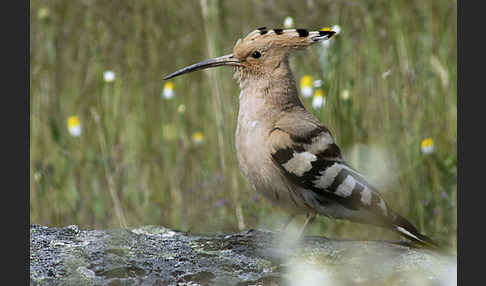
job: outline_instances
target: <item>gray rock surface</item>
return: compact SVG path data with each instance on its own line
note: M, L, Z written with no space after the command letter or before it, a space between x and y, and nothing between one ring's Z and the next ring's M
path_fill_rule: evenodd
M421 249L415 249L403 244L378 241L342 241L330 240L323 237L308 236L299 240L281 233L258 230L250 230L238 233L202 235L179 232L157 226L147 226L135 229L82 230L75 226L60 228L30 225L30 285L245 285L456 285L456 257L443 255Z

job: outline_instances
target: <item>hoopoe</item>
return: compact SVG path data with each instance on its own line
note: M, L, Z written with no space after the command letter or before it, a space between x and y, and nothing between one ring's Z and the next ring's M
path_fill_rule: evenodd
M289 55L292 51L303 49L318 42L329 40L335 33L332 29L324 28L318 31L309 31L305 29L269 29L262 27L250 33L242 39L238 39L231 54L206 60L186 67L164 77L165 80L193 71L220 66L234 66L234 76L240 87L238 120L236 132L236 150L240 169L253 189L291 214L291 219L297 214L306 214L307 218L301 230L301 234L318 214L337 219L344 219L358 223L369 224L390 229L413 241L425 246L437 246L435 242L418 231L411 223L391 209L376 189L366 181L364 177L343 160L341 152L330 131L311 113L306 110L298 95L295 80L289 65Z

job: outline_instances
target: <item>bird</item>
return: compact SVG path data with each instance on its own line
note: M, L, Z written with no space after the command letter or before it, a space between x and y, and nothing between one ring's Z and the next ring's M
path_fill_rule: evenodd
M391 209L377 189L368 182L364 176L344 160L341 151L329 129L305 108L299 96L294 77L289 64L289 57L296 51L303 50L317 43L330 40L337 32L331 28L324 28L314 31L303 29L285 29L260 27L237 41L231 54L205 60L185 67L164 77L164 81L191 72L219 66L233 66L234 76L240 87L238 116L235 137L236 155L240 169L250 186L264 197L290 214L290 218L284 227L297 215L306 215L306 219L300 230L301 235L314 220L317 215L385 228L396 232L413 243L425 247L438 247L437 243L427 236L419 232L415 226L395 211Z

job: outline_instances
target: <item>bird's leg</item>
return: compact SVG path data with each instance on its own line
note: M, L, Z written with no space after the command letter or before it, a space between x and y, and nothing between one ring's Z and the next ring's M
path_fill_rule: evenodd
M283 225L280 230L280 232L282 232L286 231L287 228L292 220L295 218L296 214L291 214L293 215L290 215Z
M311 225L314 220L315 220L316 214L317 213L313 212L311 213L307 213L307 216L303 226L302 227L299 234L299 237L301 237L308 226Z

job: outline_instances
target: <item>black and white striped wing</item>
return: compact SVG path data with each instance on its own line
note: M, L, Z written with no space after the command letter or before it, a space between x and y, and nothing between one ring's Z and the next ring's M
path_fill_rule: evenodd
M305 140L298 140L295 136L291 136L294 142L293 146L282 148L276 147L272 157L287 177L294 183L304 188L312 191L331 201L337 202L348 209L355 210L365 209L381 217L386 217L389 215L387 206L385 202L370 184L367 183L363 176L353 169L343 161L339 147L335 144L331 135L327 129L321 127L321 130L315 131Z

